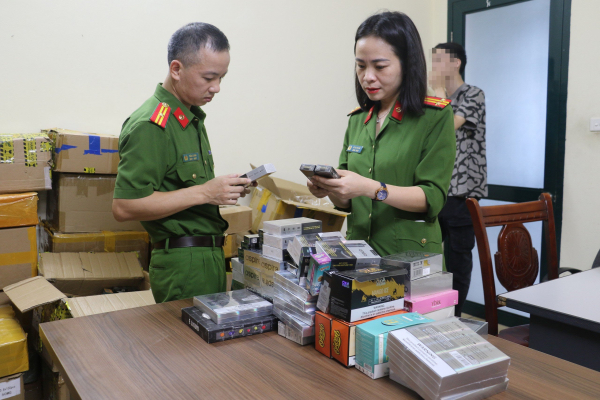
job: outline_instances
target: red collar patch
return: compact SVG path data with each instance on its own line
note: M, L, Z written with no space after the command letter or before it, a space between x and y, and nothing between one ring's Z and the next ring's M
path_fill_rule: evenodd
M368 123L371 118L373 114L374 109L374 105L370 110L364 122L365 126Z
M178 107L173 114L176 118L177 122L181 125L183 129L185 129L189 123L189 119L188 119L183 111Z
M396 119L397 121L401 121L403 117L403 111L401 105L399 101L397 101L392 112L392 118Z

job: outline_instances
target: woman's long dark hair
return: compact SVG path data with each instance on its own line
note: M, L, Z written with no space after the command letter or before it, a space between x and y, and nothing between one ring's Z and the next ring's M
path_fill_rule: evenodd
M426 62L420 36L412 20L405 13L395 12L383 12L372 16L367 19L359 26L355 38L355 51L357 41L364 37L372 36L381 38L391 45L400 60L402 72L402 81L400 89L399 100L405 113L423 115L423 103L426 96L427 84ZM355 86L357 101L363 110L368 110L376 103L369 99L361 86L357 76L355 73Z

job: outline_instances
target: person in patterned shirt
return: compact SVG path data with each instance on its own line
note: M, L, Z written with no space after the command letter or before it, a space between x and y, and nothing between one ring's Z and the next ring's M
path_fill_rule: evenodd
M469 290L473 265L472 254L475 242L472 220L466 204L466 198L471 197L479 199L488 196L486 159L485 122L486 117L484 92L478 87L467 84L463 81L464 72L467 60L464 48L458 43L443 43L436 46L432 51L432 72L430 78L430 85L436 96L450 99L454 114L454 126L456 134L456 158L446 204L438 216L442 232L446 270L453 273L453 288L459 292L459 301L455 309L455 315L460 316Z

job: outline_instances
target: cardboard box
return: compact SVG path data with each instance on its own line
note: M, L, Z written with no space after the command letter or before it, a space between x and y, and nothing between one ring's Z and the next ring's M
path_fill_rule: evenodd
M320 311L316 311L315 316L315 349L331 359L332 357L332 353L331 349L332 345L331 339L332 327L332 321L335 319L332 315L324 313Z
M0 287L4 287L31 277L37 275L37 263L38 259L37 240L37 230L35 226L30 227L24 227L0 229Z
M25 391L23 377L21 373L12 375L0 378L0 399L5 400L25 400Z
M54 231L70 233L107 231L145 231L139 221L119 222L114 219L112 212L112 203L116 177L112 175L62 174L56 174L55 185L55 190L49 193L47 201L47 214L48 222Z
M250 207L242 206L220 206L219 211L220 209L221 216L229 223L229 227L225 233L230 234L236 233L245 232L250 230L252 225L252 210Z
M70 394L67 386L61 374L58 372L53 371L52 366L47 364L46 362L42 362L42 376L44 400L70 400Z
M22 226L32 226L38 224L37 204L38 200L37 193L33 192L27 192L29 193L0 195L0 228L6 228Z
M149 289L144 291L129 292L101 295L82 297L77 297L69 299L62 300L67 303L70 310L70 314L74 318L133 308L156 304L152 293Z
M300 199L312 199L317 200L308 190L306 186L282 179L271 177L266 177L259 180L259 187L254 188L251 199L250 206L252 210L252 231L256 233L262 228L264 221L304 217L316 219L322 221L322 228L323 232L340 231L347 213L335 210L332 206L313 205L296 201Z
M58 128L43 130L52 140L55 146L54 155L54 170L60 172L84 173L99 174L117 174L117 169L119 161L118 146L119 140L118 136L87 133Z
M149 234L145 231L132 231L114 232L106 231L90 233L62 233L54 231L45 225L40 238L40 252L50 252L55 253L72 252L136 252L144 270L148 270L149 262Z
M224 256L227 260L227 258L237 257L238 255L238 244L236 235L227 235L225 238L225 242L223 248L224 252Z
M51 141L48 136L44 134L0 134L0 193L20 193L41 190L48 190L52 189L51 175L52 149Z
M10 305L5 305L0 307L0 376L6 376L29 370L28 352L27 349L27 336L17 320L14 318L15 314Z
M25 391L24 400L43 400L43 394L42 377L33 382L25 384Z
M104 288L119 286L138 286L144 278L141 266L135 253L42 253L40 259L39 272L58 289L64 293L80 296L85 296L101 294Z

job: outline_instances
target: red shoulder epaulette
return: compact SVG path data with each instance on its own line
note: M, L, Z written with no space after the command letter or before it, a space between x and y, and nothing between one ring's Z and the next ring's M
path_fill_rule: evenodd
M346 115L349 116L350 116L355 114L359 112L360 111L362 111L362 109L359 105L359 107L357 107L351 111L351 112Z
M154 123L163 128L165 128L166 125L171 112L170 106L164 102L160 102L157 106L154 112L150 118L150 121Z
M445 108L445 107L451 103L451 100L437 97L427 96L425 99L424 104L431 107L441 109Z

